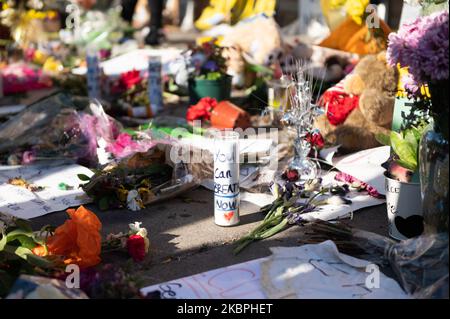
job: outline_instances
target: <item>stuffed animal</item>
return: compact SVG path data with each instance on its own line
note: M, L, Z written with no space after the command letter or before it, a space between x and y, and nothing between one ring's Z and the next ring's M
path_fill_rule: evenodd
M270 18L263 16L258 16L241 22L232 28L229 32L225 34L223 39L220 44L225 47L239 47L242 51L243 56L249 63L261 65L271 65L275 60L280 58L282 54L282 41L280 29L274 18Z
M398 82L398 70L389 66L386 61L386 52L366 56L358 63L353 72L338 84L325 92L319 102L327 112L316 119L314 126L319 129L327 144L340 145L343 152L353 152L379 146L375 136L380 133L388 134L390 130L393 116L393 112Z

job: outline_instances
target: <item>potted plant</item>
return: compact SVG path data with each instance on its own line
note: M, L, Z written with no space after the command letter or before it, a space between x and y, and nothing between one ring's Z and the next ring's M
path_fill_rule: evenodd
M419 174L418 170L419 164L419 147L420 141L427 124L421 124L417 126L412 126L400 132L393 131L388 135L378 135L377 138L380 143L390 146L393 154L386 164L387 170L385 174L386 180L386 196L387 210L389 222L389 233L391 237L401 240L418 236L422 234L423 230L422 204Z
M191 105L197 104L199 100L205 97L215 98L218 101L228 100L231 96L232 78L227 72L226 60L223 55L223 48L219 46L213 41L211 41L195 47L186 52L186 58L189 80L188 78L188 86Z

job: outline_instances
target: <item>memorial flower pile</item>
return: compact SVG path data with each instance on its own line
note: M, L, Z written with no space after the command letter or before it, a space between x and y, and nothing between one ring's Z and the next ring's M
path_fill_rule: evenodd
M312 179L304 182L298 181L298 173L296 174L295 170L287 170L282 177L286 180L279 183L274 183L271 188L273 194L275 198L274 202L261 208L259 213L266 214L263 222L250 233L237 241L234 252L236 255L253 242L271 237L293 225L299 225L305 222L302 215L308 213L319 210L322 205L332 205L337 206L344 205L348 205L352 203L346 196L350 190L349 185L335 185L324 187L321 178Z

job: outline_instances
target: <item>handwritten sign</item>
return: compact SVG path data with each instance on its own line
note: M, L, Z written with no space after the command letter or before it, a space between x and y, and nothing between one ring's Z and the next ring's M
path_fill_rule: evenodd
M142 289L143 294L155 291L160 291L162 299L235 299L239 298L252 299L261 299L266 298L260 287L260 265L264 258L255 260L235 265L214 270L177 280L148 287Z
M214 157L214 193L215 221L217 225L224 226L231 226L239 223L239 205L240 201L239 186L239 150L238 146L239 140L239 136L236 132L236 138L216 138L213 157ZM232 132L224 132L225 135L235 134Z
M84 174L91 177L93 173L85 167L78 165L63 165L51 167L45 166L31 165L33 166L0 166L0 211L20 218L27 219L38 217L52 212L64 210L69 207L78 206L90 202L90 200L83 191L78 187L81 182L76 175L80 174ZM29 183L44 187L43 191L33 192L25 188L8 184L8 179L16 177L20 177L24 179ZM74 189L62 190L58 187L62 182L73 187Z
M159 291L162 299L239 299L296 298L305 299L309 298L372 299L408 298L395 280L387 277L369 262L339 253L338 249L332 241L327 241L320 244L310 245L305 245L298 247L278 247L270 248L273 254L269 257L254 260L186 277L180 279L143 288L141 292L145 295L152 292Z

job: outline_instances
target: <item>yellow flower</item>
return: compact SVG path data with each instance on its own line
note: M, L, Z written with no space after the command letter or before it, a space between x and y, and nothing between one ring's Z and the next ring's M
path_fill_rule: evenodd
M369 4L370 0L330 0L329 5L332 10L340 9L341 8L345 8L347 15L353 19L358 25L361 25L363 21L363 17L366 9Z
M116 194L120 202L125 203L127 201L128 191L122 186L121 186L116 190Z
M43 70L46 72L53 74L56 74L62 71L64 68L61 62L53 57L48 57L50 58L47 58L43 66Z
M346 4L347 0L330 0L330 8L334 10L335 9L337 9L344 6Z
M46 61L48 57L48 55L43 52L39 50L36 50L34 53L33 58L33 62L38 64L43 65Z
M369 0L348 0L346 3L346 9L348 16L350 16L357 24L361 25L363 21L363 17L366 9L369 4Z

